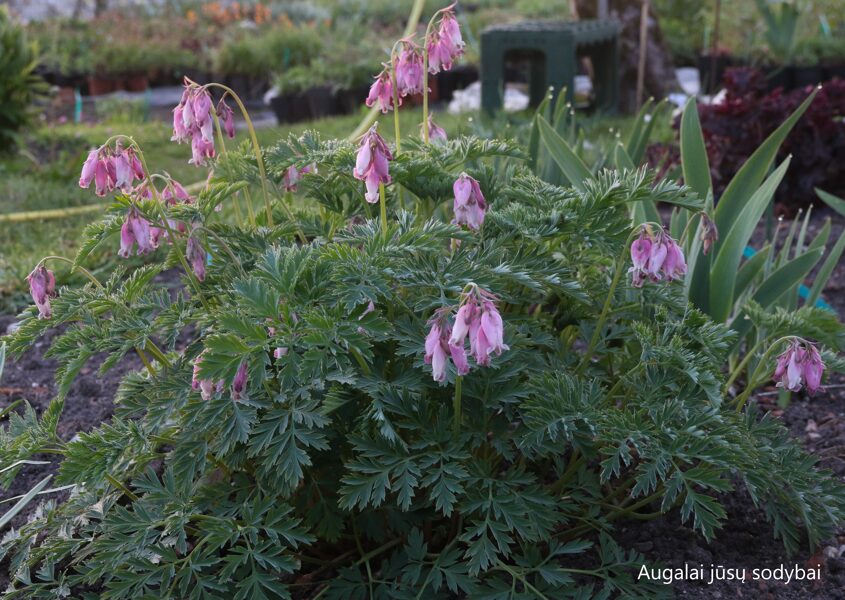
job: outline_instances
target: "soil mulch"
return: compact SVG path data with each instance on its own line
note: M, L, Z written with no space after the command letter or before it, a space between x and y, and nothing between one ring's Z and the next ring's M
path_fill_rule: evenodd
M708 543L680 522L678 510L652 521L629 521L618 524L616 538L623 546L638 549L651 563L658 562L664 567L702 566L709 573L711 566L746 570L746 582L716 581L711 585L694 581L677 581L670 587L677 597L695 599L845 599L845 532L825 542L813 555L808 548L795 557L787 557L780 542L774 538L773 529L740 485L736 491L721 497L730 518L714 540ZM796 396L785 411L777 408L774 388L760 391L755 397L759 403L779 416L795 437L829 469L845 480L845 377L829 380L827 389L811 399ZM118 366L101 377L97 372L98 359L92 359L73 384L67 396L59 427L59 436L68 441L79 431L87 431L112 416L114 394L121 379L128 371L142 368L139 358L129 354ZM17 361L8 357L0 388L0 409L22 397L40 414L55 394L54 374L56 362L43 356L60 331L52 330ZM813 568L820 564L821 579L817 581L792 581L789 585L775 580L749 581L754 569L775 568L779 566ZM57 472L56 456L41 455L38 460L51 460L50 465L23 468L8 491L0 490L0 499L25 493L48 474ZM845 261L840 261L824 296L840 315L845 315ZM810 239L822 226L824 217L832 216L833 224L830 247L845 228L845 219L822 209L816 212L809 227ZM0 316L0 336L14 323L14 316ZM12 527L21 525L34 508L35 502L13 520ZM6 587L6 563L0 566L0 590ZM60 501L64 496L54 494Z

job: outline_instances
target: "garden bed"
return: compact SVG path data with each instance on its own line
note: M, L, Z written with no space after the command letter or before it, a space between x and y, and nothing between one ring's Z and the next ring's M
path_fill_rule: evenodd
M700 599L759 598L793 600L812 598L821 600L845 598L845 532L827 541L812 556L806 546L798 556L787 557L780 542L774 539L773 528L739 483L737 491L719 496L730 517L710 544L682 523L678 511L674 510L652 521L619 521L614 534L622 546L640 551L652 565L668 568L703 565L706 571L712 565L747 570L798 565L806 569L821 564L822 580L785 583L775 581L717 582L711 585L696 581L678 581L671 586L677 597ZM845 480L845 377L832 377L827 388L814 398L796 395L789 407L783 410L777 407L775 387L760 390L755 398L761 405L783 421L805 448L819 458L820 464ZM59 429L62 438L69 441L77 432L88 431L112 416L114 395L122 376L141 367L141 362L132 354L104 376L97 375L95 358L75 382L66 399ZM43 356L63 328L52 329L18 360L8 359L0 386L0 409L19 399L25 399L41 414L57 391L53 379L56 362ZM6 493L7 497L25 493L46 475L55 472L58 462L49 465L27 466ZM845 310L845 294L840 293L845 280L845 265L840 264L826 289L828 302L842 315ZM845 227L845 218L826 210L818 210L812 217L809 229L812 237L828 216L833 220L832 239L838 237ZM20 526L38 506L35 502L13 520L13 526ZM0 316L0 332L5 332L16 321L13 315ZM0 589L5 588L8 565L0 562ZM172 271L160 276L165 282L175 282L176 273ZM755 236L755 244L759 246L765 232L760 228ZM67 491L49 496L61 500L67 496ZM39 455L37 460L51 460L51 455Z

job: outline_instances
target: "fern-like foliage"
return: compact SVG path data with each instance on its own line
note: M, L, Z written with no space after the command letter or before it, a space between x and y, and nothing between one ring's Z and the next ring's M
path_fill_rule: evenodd
M623 519L677 511L685 523L710 540L727 517L718 497L741 480L790 552L830 535L845 516L845 490L790 441L780 423L751 409L738 413L722 392L734 333L687 306L679 284L611 285L630 231L629 204L647 199L698 209L683 187L653 180L648 171L601 172L580 191L544 183L521 165L526 153L512 143L464 138L428 147L410 142L390 166L397 185L388 186L386 227L363 198L363 184L351 176L356 147L309 133L277 144L265 152L276 226L233 227L214 208L257 181L257 164L246 148L232 148L197 201L173 212L210 253L204 279L167 288L158 277L164 268L180 268L187 241L180 236L136 269L118 269L107 282L58 291L49 320L28 309L8 346L18 356L50 327L62 327L48 354L58 359L59 396L44 414L13 413L0 433L0 465L13 465L43 451L61 454L58 481L75 487L66 502L46 502L27 524L0 540L13 580L8 596L104 598L289 598L317 594L327 598L554 598L661 597L665 590L635 581L634 574L645 558L616 544L613 529ZM424 359L427 322L437 310L454 305L471 282L495 294L504 320L506 352L461 377L449 366L443 382L434 382ZM150 368L126 375L117 393L115 418L66 442L55 434L64 395L81 367L96 357L102 372L131 352L144 356ZM807 308L794 313L748 311L760 329L809 336L838 349L841 328L823 313ZM452 182L463 171L479 179L490 206L482 230L470 231L451 223ZM101 223L88 227L77 262L114 239L130 200L121 197ZM287 195L275 193L288 166L318 165L318 171L302 175L291 222ZM157 207L145 200L138 209L152 218ZM233 390L243 368L247 375L244 391ZM192 380L211 382L204 399ZM7 486L19 466L2 471Z

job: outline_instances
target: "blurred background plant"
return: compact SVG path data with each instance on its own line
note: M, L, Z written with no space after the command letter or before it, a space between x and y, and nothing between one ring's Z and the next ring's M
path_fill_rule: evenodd
M21 130L30 123L34 112L34 102L45 90L42 80L35 72L39 59L37 43L30 40L25 30L11 19L5 6L0 6L0 152L7 152L16 147L20 137Z

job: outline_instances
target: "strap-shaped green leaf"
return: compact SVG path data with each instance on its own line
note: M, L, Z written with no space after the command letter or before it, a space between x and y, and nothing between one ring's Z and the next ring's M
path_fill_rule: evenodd
M753 194L738 217L723 230L728 232L717 246L716 254L710 272L709 311L714 320L724 322L729 318L733 304L736 275L745 249L757 224L764 213L777 187L780 183L789 165L790 159L786 159Z
M841 215L845 217L845 200L818 188L814 188L816 193L822 201L823 201L832 209Z
M734 302L738 301L745 292L751 283L762 270L768 256L768 247L764 247L761 251L758 252L744 263L737 273L734 289Z
M732 224L740 215L753 194L765 177L775 159L778 149L795 124L815 97L818 90L814 90L805 100L760 146L747 160L728 185L717 204L715 212L715 220L718 230L723 231L729 229Z
M644 161L645 153L651 133L663 110L667 105L665 98L657 103L649 115L642 115L642 124L638 123L638 134L633 143L629 143L626 149L635 164L640 165Z
M806 304L811 306L814 305L820 296L840 258L845 250L845 232L839 238L817 273L811 289L806 299Z
M682 114L680 132L680 145L684 182L702 197L706 197L712 186L708 158L698 115L695 97L689 99Z
M36 496L45 487L52 477L52 475L48 475L37 484L26 494L8 511L0 517L0 531Z
M757 291L753 294L752 299L765 309L771 306L785 293L802 282L807 276L824 253L821 248L805 253L772 272L770 276L766 278ZM744 311L740 311L731 324L732 328L738 333L737 345L752 327L751 321L747 319Z
M587 166L575 153L567 143L552 127L544 117L537 116L540 136L551 157L576 189L583 192L585 190L583 182L594 177Z

